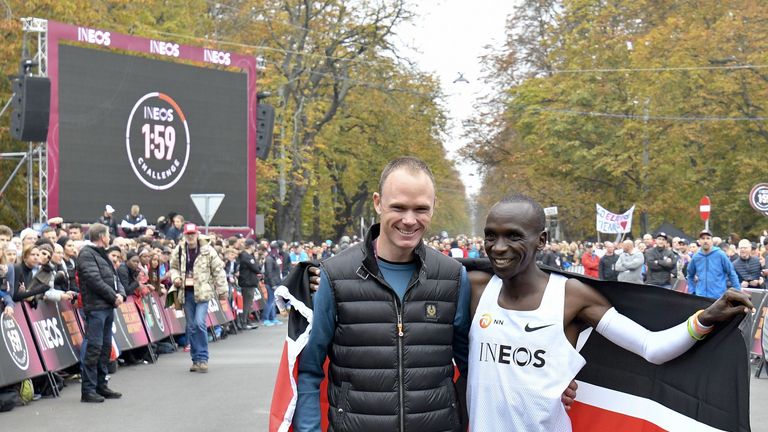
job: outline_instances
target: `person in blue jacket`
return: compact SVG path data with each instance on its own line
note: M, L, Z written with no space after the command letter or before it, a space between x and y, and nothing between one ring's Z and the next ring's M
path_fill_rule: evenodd
M740 286L738 278L732 263L725 253L717 247L713 246L712 233L705 229L700 232L699 237L700 249L692 258L687 269L687 279L690 293L700 296L712 298L718 298L727 290L729 281L732 288L739 290Z

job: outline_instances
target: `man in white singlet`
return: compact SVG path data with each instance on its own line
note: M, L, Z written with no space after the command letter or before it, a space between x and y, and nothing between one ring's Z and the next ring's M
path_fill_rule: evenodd
M748 296L738 291L730 290L708 308L679 325L659 332L651 332L616 311L598 291L580 281L540 270L536 264L536 254L547 242L544 211L537 202L527 196L515 195L498 202L490 211L485 225L485 248L494 271L493 276L483 272L469 272L472 288L470 312L472 320L469 338L468 387L467 396L471 431L571 431L571 424L561 401L561 394L587 361L574 349L580 331L590 326L616 344L656 364L661 364L682 354L712 329L715 323L727 321L752 309Z

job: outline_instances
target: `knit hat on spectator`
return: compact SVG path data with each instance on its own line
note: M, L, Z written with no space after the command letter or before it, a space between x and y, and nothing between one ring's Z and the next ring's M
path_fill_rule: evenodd
M34 234L35 236L39 236L38 232L35 230L31 228L24 228L26 229L22 230L19 236L20 239L24 240L24 238L30 235Z

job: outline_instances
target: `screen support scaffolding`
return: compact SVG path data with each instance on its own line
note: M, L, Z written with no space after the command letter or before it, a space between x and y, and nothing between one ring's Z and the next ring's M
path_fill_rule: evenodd
M35 222L43 223L48 221L48 170L47 147L45 142L29 142L25 152L16 152L0 153L0 160L7 159L18 160L17 164L6 180L0 177L3 186L0 190L0 209L7 205L18 222L26 226L32 226ZM48 55L47 20L36 18L22 18L23 45L22 58L32 60L37 66L37 70L30 71L31 76L48 77ZM21 218L18 209L14 209L14 203L4 197L5 192L16 176L21 175L21 168L26 165L26 180L25 219ZM6 111L13 98L15 93L0 111L0 117ZM29 52L30 44L33 52Z

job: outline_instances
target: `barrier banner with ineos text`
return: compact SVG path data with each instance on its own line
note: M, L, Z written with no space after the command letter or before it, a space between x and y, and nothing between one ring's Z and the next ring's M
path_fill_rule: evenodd
M127 350L133 349L145 346L149 344L149 339L142 323L141 315L133 300L133 296L129 296L119 308L114 309L114 319L112 329L115 343L121 352ZM85 318L83 310L79 309L79 316L84 329L85 327Z
M83 334L77 320L75 312L70 302L51 302L42 300L37 302L37 307L33 308L27 303L22 304L27 317L45 369L49 371L57 371L79 363L80 346L83 342Z

